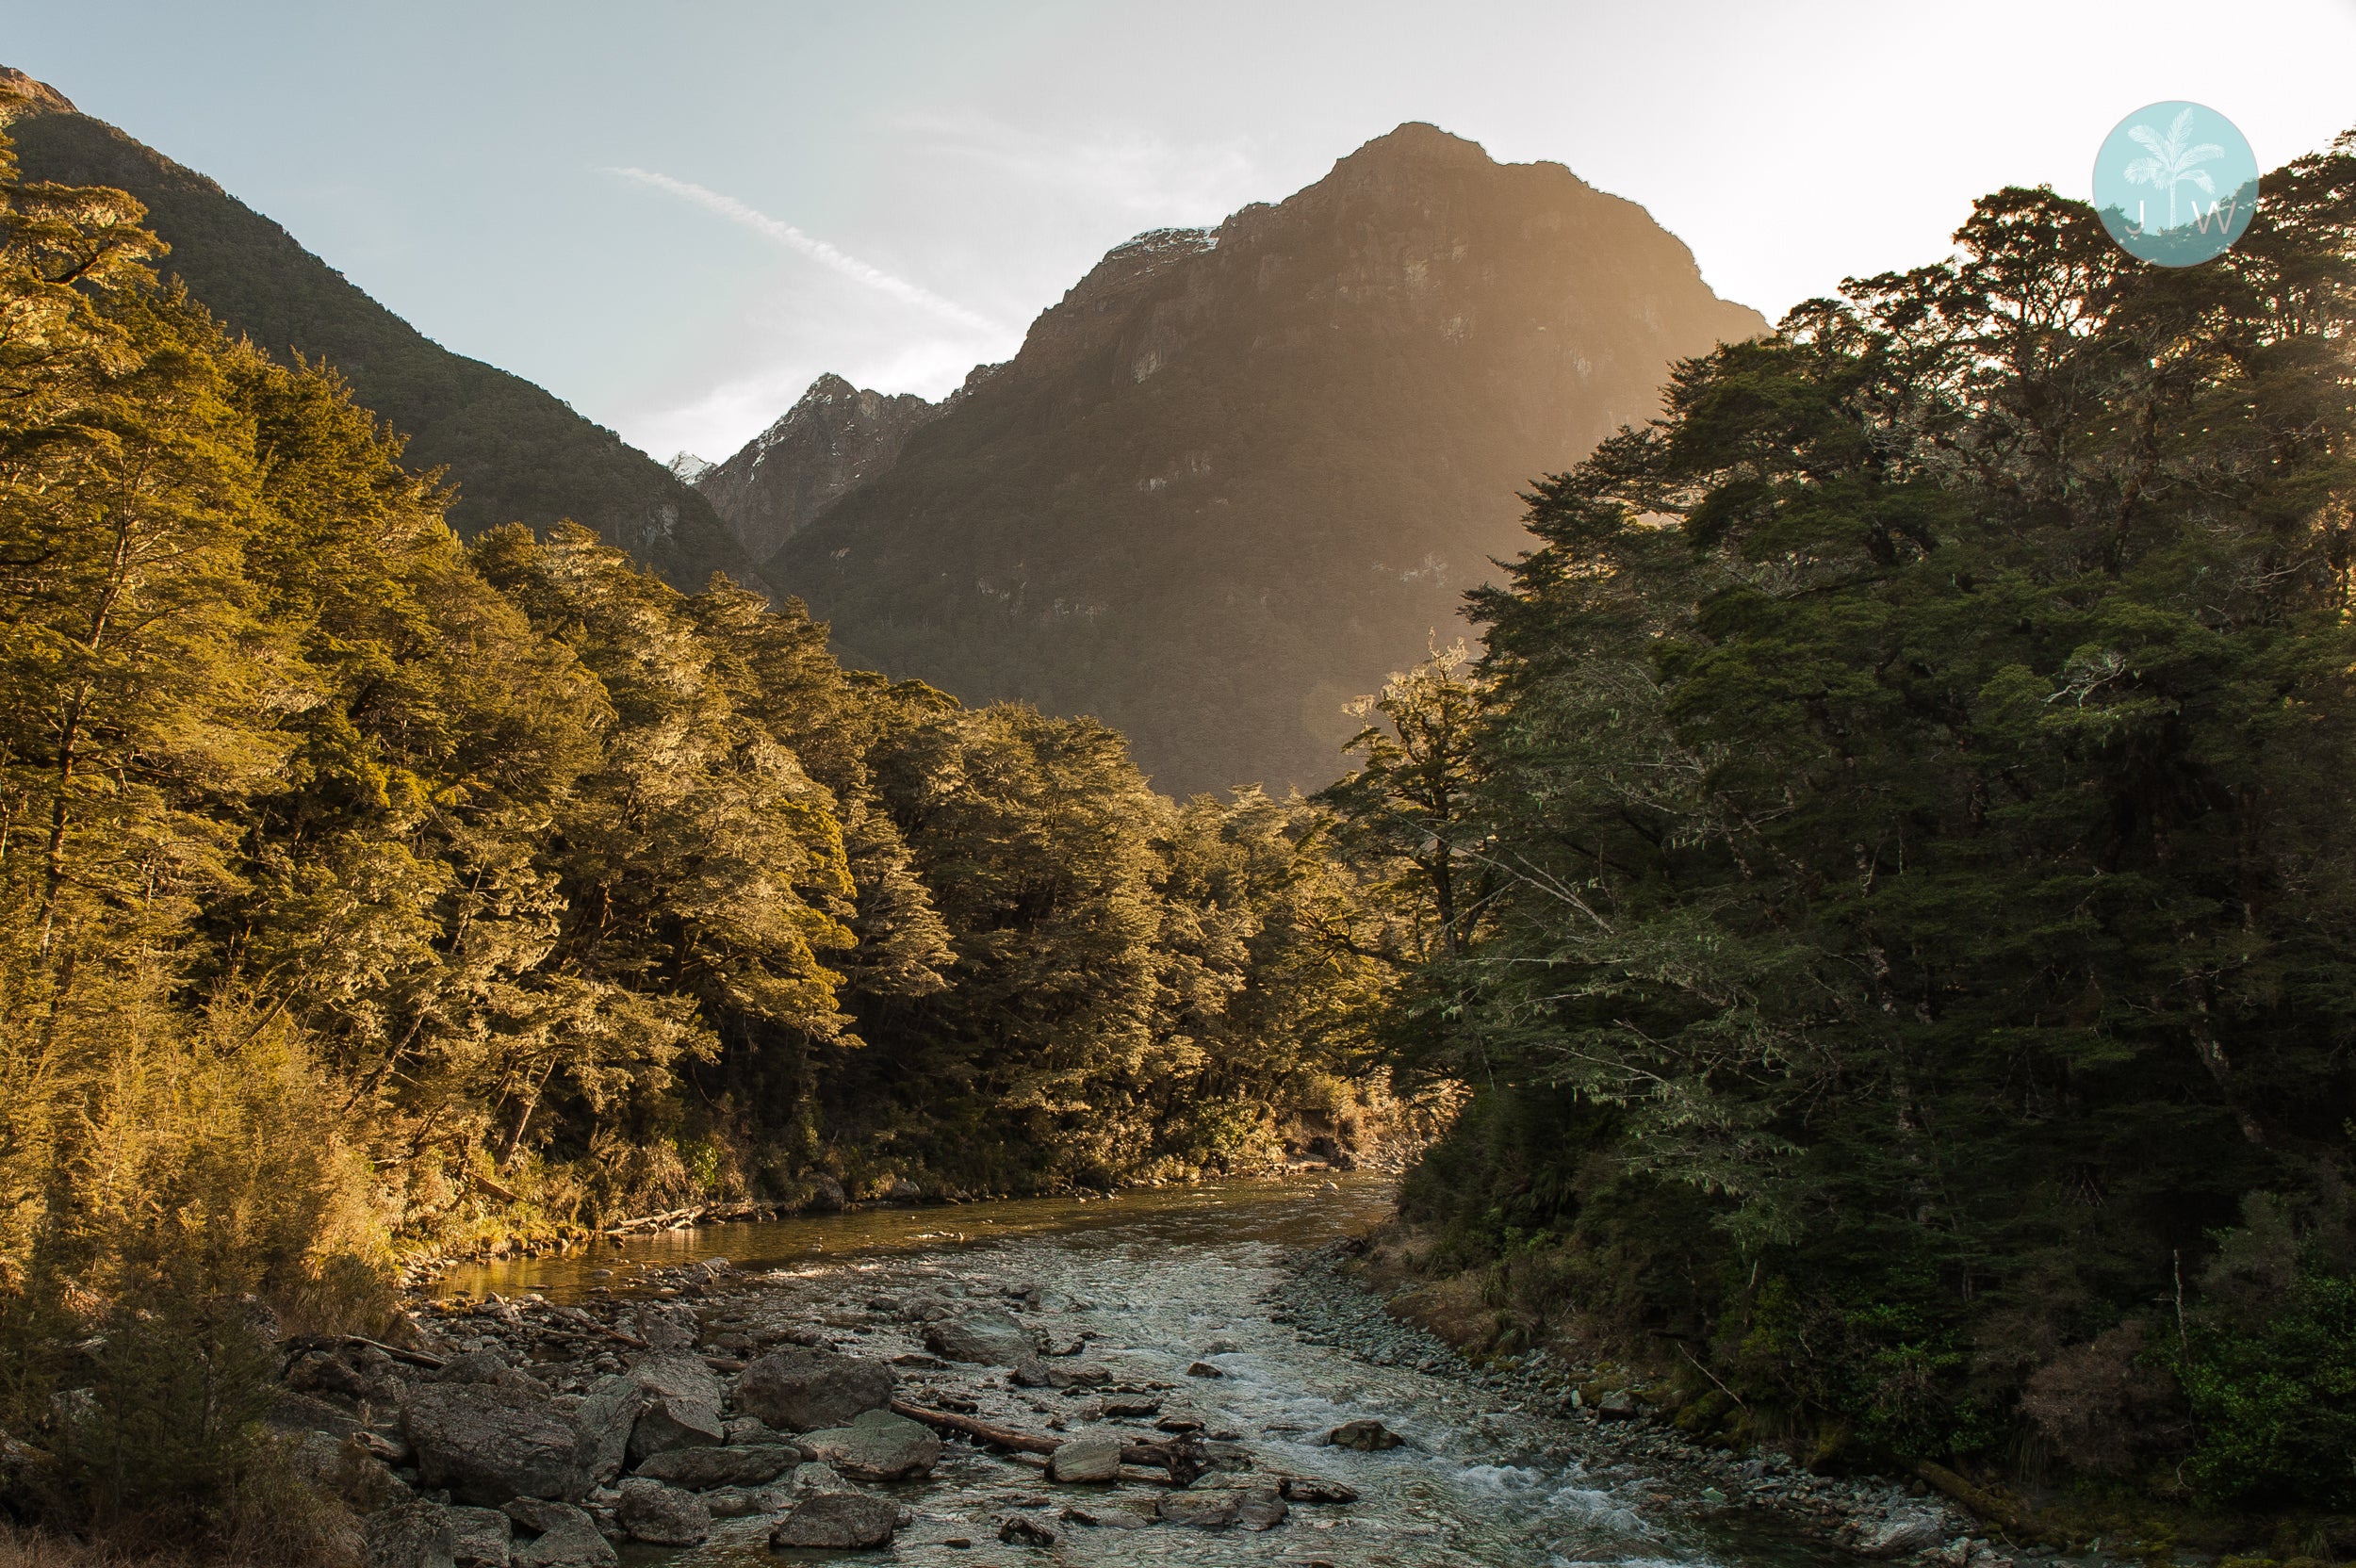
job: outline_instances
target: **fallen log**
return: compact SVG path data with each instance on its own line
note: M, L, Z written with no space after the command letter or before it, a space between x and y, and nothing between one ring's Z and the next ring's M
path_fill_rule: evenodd
M894 1399L889 1406L893 1413L943 1430L957 1432L1001 1448L1052 1456L1064 1439L1042 1437L977 1419ZM1203 1466L1199 1456L1180 1443L1124 1444L1121 1452L1121 1463L1164 1470L1173 1485L1186 1486L1202 1474Z
M708 1205L695 1205L665 1213L640 1217L622 1220L602 1229L598 1234L618 1235L641 1230L679 1227L703 1216L708 1212Z
M936 1410L895 1399L889 1406L894 1413L945 1430L957 1432L1002 1448L1051 1455L1059 1445L1060 1439L1037 1436L1013 1429L997 1426L975 1418Z
M1916 1465L1918 1477L1970 1512L1994 1526L2015 1544L2037 1543L2065 1546L2070 1544L2068 1535L2044 1523L2025 1508L1972 1483L1952 1470L1924 1460Z

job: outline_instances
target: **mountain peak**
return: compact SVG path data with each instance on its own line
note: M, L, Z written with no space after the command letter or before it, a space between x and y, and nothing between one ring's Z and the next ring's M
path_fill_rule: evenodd
M945 410L912 394L889 395L858 387L842 375L829 372L819 375L785 415L730 458L695 475L692 483L722 513L739 542L759 557L778 549L816 514L851 489L889 466L909 436Z
M1119 244L1033 323L1018 354L938 407L888 462L847 431L821 445L819 421L791 416L796 441L729 459L744 491L703 490L750 549L791 516L769 574L828 623L845 660L896 677L919 677L973 702L1020 697L1049 712L1089 713L1121 729L1159 788L1179 794L1248 781L1317 788L1345 766L1340 745L1364 723L1347 705L1418 657L1460 612L1464 594L1530 546L1519 497L1538 476L1569 468L1615 429L1652 417L1673 363L1766 329L1757 313L1715 298L1684 245L1631 203L1598 193L1558 163L1499 164L1475 142L1412 122L1358 148L1311 188L1235 212L1213 231L1158 230Z
M1407 122L1383 136L1374 138L1340 160L1337 164L1376 163L1411 160L1469 168L1495 167L1496 162L1479 143L1422 122Z
M60 91L17 69L0 65L0 99L12 99L17 101L7 106L19 112L78 112L74 105Z

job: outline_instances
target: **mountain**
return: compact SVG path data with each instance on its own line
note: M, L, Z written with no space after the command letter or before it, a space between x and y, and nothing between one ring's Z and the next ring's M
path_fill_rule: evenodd
M211 180L76 109L63 95L18 72L0 67L0 89L15 117L8 128L25 179L120 188L146 204L150 226L172 248L161 266L232 329L283 360L291 351L331 364L351 382L356 398L410 437L405 461L414 469L445 468L458 494L450 519L465 534L515 519L541 527L569 516L683 588L700 589L715 569L765 592L757 564L723 526L709 502L673 474L532 383L433 343Z
M912 395L890 396L858 388L838 375L822 375L786 415L729 459L695 476L692 482L711 501L739 542L758 559L767 559L819 513L865 481L887 470L913 433L941 413L943 408Z
M1032 327L1020 352L934 409L823 381L777 427L699 484L749 549L762 551L765 575L828 621L845 661L930 681L971 700L1023 698L1053 713L1088 712L1124 730L1159 789L1182 793L1253 781L1315 789L1342 770L1338 746L1361 723L1344 706L1460 631L1461 595L1527 547L1519 493L1541 474L1569 468L1617 426L1652 417L1671 362L1766 330L1758 313L1713 295L1686 247L1632 203L1598 192L1558 164L1497 165L1474 142L1410 123L1342 158L1324 179L1278 204L1253 204L1209 231L1156 231L1117 248Z

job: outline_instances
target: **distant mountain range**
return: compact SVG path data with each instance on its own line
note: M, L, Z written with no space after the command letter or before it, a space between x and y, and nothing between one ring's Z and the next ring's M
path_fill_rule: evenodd
M765 590L758 564L716 516L711 503L670 471L532 384L432 342L209 179L76 109L63 94L17 72L0 69L0 91L14 101L8 128L25 179L123 188L148 206L150 225L172 249L161 266L230 328L283 360L292 351L329 362L351 382L356 398L411 438L405 459L414 469L446 468L458 493L450 519L464 533L515 519L541 527L568 516L628 550L682 589L700 589L714 570Z
M1759 314L1714 296L1686 248L1634 204L1595 191L1558 164L1497 165L1474 142L1410 123L1344 157L1323 180L1277 205L1252 204L1211 231L1157 231L1118 247L1034 325L1014 360L981 369L941 405L865 391L829 375L758 440L695 481L768 578L828 621L843 660L928 680L970 700L1022 698L1053 712L1090 712L1122 729L1159 788L1180 793L1254 781L1315 789L1341 772L1350 700L1462 631L1460 596L1526 547L1518 493L1543 473L1568 468L1614 428L1652 416L1671 362L1767 330Z

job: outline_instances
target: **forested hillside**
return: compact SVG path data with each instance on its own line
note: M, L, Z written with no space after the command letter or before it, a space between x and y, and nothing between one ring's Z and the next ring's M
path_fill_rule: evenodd
M276 364L152 277L156 245L122 192L18 183L0 183L0 1430L48 1430L53 1393L87 1388L100 1414L56 1436L66 1512L205 1495L237 1463L252 1294L297 1325L372 1322L392 1257L731 1198L826 1204L889 1188L936 1197L1095 1185L1268 1161L1287 1135L1351 1135L1380 1096L1366 1035L1383 918L1324 848L1318 812L1258 796L1181 806L1150 792L1113 731L843 671L808 616L724 581L684 596L579 527L496 528L462 544L390 432L329 371Z
M1474 608L1492 627L1478 666L1433 664L1386 694L1397 725L1333 796L1360 841L1415 858L1406 878L1447 939L1388 1032L1400 1059L1476 1086L1475 1107L1409 1181L1406 1213L1439 1233L1442 1265L1482 1268L1503 1348L1563 1329L1601 1336L1674 1373L1688 1429L1789 1437L1824 1466L1934 1461L1992 1476L2111 1478L2127 1511L2186 1496L2215 1508L2356 1509L2356 1221L2349 1196L2356 1028L2356 139L2270 175L2248 238L2211 265L2168 271L2122 254L2086 207L2035 189L1983 200L1950 262L1865 280L1678 372L1663 420L1625 433L1532 495L1537 548Z
M701 497L653 460L527 381L432 342L215 182L74 108L52 90L12 72L0 88L26 179L123 189L146 205L148 227L170 245L156 264L165 275L178 277L233 335L241 335L284 364L299 355L330 365L351 386L357 401L388 420L407 438L400 459L413 472L442 469L456 494L446 515L462 536L518 520L538 529L565 519L587 527L686 591L699 591L714 570L767 591L755 566Z

